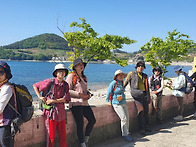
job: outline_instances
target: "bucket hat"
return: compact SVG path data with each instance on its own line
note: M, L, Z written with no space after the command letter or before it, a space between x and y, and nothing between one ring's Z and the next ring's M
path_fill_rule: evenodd
M152 72L154 73L155 71L159 71L160 73L161 74L162 74L162 70L161 67L157 66L158 67L153 68Z
M8 80L12 78L11 70L9 65L5 62L4 61L0 61L0 67L3 68L6 74L6 79L8 79Z
M177 65L177 66L174 67L174 71L176 71L174 72L182 70L182 66Z
M84 60L80 59L82 58L76 58L73 62L73 69L74 67L74 66L80 63L83 63L84 65L85 68L87 63L82 61Z
M140 60L136 63L136 67L134 68L140 67L138 66L143 65L145 67L143 68L147 68L145 66L145 61L144 60Z
M59 70L65 70L65 76L67 76L68 72L69 71L65 68L64 64L57 64L54 69L53 74L54 77L56 77L56 71Z
M127 74L122 72L121 70L118 70L115 72L114 79L116 79L116 76L119 74L123 74L125 79L126 75L127 77Z

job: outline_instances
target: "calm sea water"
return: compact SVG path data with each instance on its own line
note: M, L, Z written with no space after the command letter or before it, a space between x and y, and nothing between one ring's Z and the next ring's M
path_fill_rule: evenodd
M16 61L7 61L7 62L10 66L12 71L13 77L9 82L13 82L27 86L34 99L36 99L36 96L32 87L33 84L39 81L41 81L48 78L53 78L52 73L56 64L57 63L45 62L36 62ZM114 76L114 72L119 69L126 73L130 71L135 70L135 65L129 65L125 67L122 67L116 64L87 64L85 71L86 76L87 74L88 82L88 87L92 90L94 90L107 87L112 80ZM169 72L165 75L168 77L175 77L176 75L173 69L175 67L173 66L169 66L167 70ZM146 69L144 71L149 77L152 73L152 69L150 65L146 65ZM190 66L184 66L183 69L186 73L187 72L193 68ZM70 63L66 63L64 64L68 67Z

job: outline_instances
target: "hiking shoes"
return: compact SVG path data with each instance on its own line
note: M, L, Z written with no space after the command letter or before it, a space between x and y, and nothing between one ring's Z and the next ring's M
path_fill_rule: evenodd
M133 142L134 140L132 136L130 135L126 135L128 136L122 136L123 140L129 142Z
M183 116L181 115L179 115L173 118L173 119L177 121L179 121L183 120Z

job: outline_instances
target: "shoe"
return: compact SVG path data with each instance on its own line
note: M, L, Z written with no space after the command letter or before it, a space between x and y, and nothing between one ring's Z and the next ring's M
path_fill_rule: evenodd
M134 140L132 136L128 135L126 136L122 136L123 140L129 142L133 142Z
M177 121L179 121L183 120L183 116L181 115L179 115L173 118L173 119Z
M196 117L196 111L194 114L194 117Z

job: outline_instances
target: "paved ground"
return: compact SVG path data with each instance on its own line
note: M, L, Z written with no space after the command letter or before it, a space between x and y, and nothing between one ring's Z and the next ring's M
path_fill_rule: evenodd
M134 138L135 141L131 143L126 142L121 139L121 137L114 138L101 143L93 146L94 147L196 147L196 119L192 116L194 115L192 115L185 117L184 121L179 122L173 121L165 122L165 123L161 125L157 125L152 128L152 132L148 133L149 134L145 136L141 136L138 132L132 134Z

